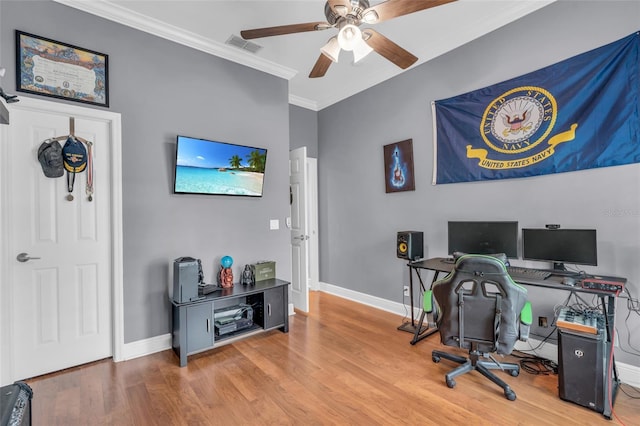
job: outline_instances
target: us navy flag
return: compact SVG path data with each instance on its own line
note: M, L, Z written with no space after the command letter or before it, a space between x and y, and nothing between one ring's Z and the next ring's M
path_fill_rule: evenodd
M433 103L434 127L434 184L523 177L627 164L640 162L639 85L639 32L628 37L539 70L492 86Z

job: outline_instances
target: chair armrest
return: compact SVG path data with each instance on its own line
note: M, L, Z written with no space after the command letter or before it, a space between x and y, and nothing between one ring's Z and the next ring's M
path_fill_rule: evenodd
M523 341L527 341L529 336L530 328L533 321L533 317L531 304L528 300L521 311L520 316L520 333L519 340Z
M423 308L424 312L428 313L432 313L433 311L433 294L432 290L428 290L424 292L423 297Z

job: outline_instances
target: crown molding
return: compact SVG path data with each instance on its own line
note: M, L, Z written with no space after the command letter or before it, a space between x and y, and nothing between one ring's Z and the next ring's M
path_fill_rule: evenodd
M315 111L319 111L319 107L317 102L298 96L294 95L289 95L289 103L297 106Z
M289 80L297 74L295 70L258 57L250 53L198 35L189 31L137 13L105 0L84 1L80 0L53 0L54 2L83 11L114 22L145 32L245 66L282 78Z

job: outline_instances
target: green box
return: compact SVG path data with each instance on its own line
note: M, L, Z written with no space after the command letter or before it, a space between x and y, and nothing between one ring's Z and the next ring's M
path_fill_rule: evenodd
M274 261L262 261L254 264L255 270L255 281L257 282L275 278L276 276L276 266Z

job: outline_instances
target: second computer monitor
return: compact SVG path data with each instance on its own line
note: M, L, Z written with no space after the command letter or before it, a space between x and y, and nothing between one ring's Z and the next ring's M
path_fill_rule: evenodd
M595 229L531 229L525 228L522 230L523 248L523 260L529 260L546 261L554 263L554 269L564 269L564 263L597 266L597 238Z
M503 253L509 258L518 258L518 221L448 221L448 251L450 255L457 252L476 254L490 254Z

